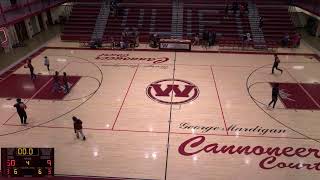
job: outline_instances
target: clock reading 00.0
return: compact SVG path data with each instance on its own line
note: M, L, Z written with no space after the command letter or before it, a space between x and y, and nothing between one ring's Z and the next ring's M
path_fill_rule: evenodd
M54 176L54 148L1 148L1 162L2 176L11 177L33 177Z

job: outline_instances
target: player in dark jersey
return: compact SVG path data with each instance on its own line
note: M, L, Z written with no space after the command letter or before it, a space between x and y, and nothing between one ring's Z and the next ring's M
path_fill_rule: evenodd
M82 128L83 130L82 121L80 119L74 116L72 117L74 124L74 132L76 133L76 137L79 139L81 134L83 140L86 140L86 138L84 134L83 133Z
M16 109L21 121L21 124L27 124L27 115L25 110L27 107L23 102L22 103L20 98L19 98L15 101L17 101L16 105L15 103L14 106Z
M65 94L69 93L70 89L68 82L68 78L66 72L64 72L63 75L63 84L65 92Z
M36 78L36 75L34 73L34 68L32 64L31 65L31 61L30 58L27 62L27 66L26 64L25 68L29 68L32 81L33 80L37 79Z
M275 108L276 103L278 99L279 93L279 83L274 83L272 89L272 99L270 103L268 105L268 109L273 102L273 106L271 107Z
M279 68L278 68L280 61L279 57L275 54L274 57L275 57L272 69L272 74L274 74L274 69L276 69L280 71L282 75L283 71L283 70Z
M53 92L56 93L60 91L61 89L61 87L59 79L59 72L57 71L55 71L55 75L53 77Z

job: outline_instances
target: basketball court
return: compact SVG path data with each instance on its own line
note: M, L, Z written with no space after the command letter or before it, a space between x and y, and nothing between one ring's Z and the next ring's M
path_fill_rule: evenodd
M200 179L204 180L269 179L278 180L319 179L320 161L320 130L320 64L318 56L311 54L301 54L279 53L280 66L284 71L282 75L278 71L272 76L271 69L274 58L273 54L217 52L174 52L143 50L127 51L45 47L30 56L37 75L35 82L30 79L29 69L24 68L25 60L14 66L0 76L0 137L1 147L55 147L55 173L59 175L70 175L141 179L162 179L175 180ZM68 74L71 87L70 94L52 92L52 84L54 71ZM22 126L13 106L17 97L21 97L26 104L29 124ZM73 130L72 116L76 116L82 120L87 141L77 140ZM274 109L268 109L267 105L271 99L271 85L275 82L280 82L281 97ZM48 72L42 61L46 55L50 60L52 71Z

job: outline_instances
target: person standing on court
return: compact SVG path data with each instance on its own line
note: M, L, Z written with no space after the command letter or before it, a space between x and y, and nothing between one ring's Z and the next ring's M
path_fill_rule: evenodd
M68 80L66 72L64 72L63 75L63 82L65 93L65 94L69 93L70 89L69 87Z
M44 64L47 68L47 69L50 73L50 64L49 60L47 56L45 56L44 59Z
M58 92L62 89L61 88L59 80L59 72L57 71L55 71L55 74L53 78L53 92L57 93Z
M27 107L21 100L19 97L17 100L16 98L17 103L13 105L15 106L13 107L15 107L20 118L21 122L22 125L27 124L27 114L25 110Z
M31 65L31 61L29 58L27 61L27 66L26 64L25 68L29 68L32 81L33 80L37 79L36 78L36 75L34 73L34 68L32 64Z
M279 83L274 83L272 89L272 99L270 103L268 105L268 109L273 102L273 106L272 106L274 109L277 102L279 94Z
M74 124L74 132L76 133L76 137L79 139L80 138L79 134L81 135L83 140L86 140L86 138L83 133L82 129L83 129L82 125L82 121L76 117L74 116L72 117Z
M278 68L280 61L279 57L275 54L274 57L275 58L274 61L272 69L272 74L274 74L274 69L276 69L281 72L282 75L283 71L283 70L279 68Z

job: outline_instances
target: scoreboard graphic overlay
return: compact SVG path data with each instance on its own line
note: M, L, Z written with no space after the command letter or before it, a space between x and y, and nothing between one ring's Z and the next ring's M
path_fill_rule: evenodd
M21 147L19 148L1 148L1 167L2 171L1 172L2 176L7 177L39 177L54 176L54 148L27 148Z

